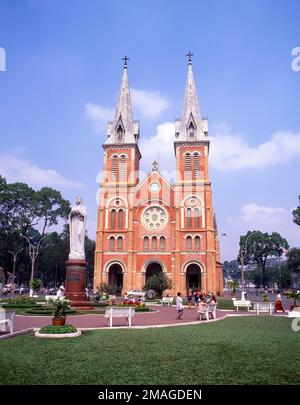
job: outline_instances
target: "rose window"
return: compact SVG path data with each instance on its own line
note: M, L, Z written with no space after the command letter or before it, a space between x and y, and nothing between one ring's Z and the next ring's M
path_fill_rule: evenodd
M162 228L166 225L167 221L167 214L163 208L159 206L151 206L145 210L142 216L142 220L143 224L147 229L154 230L160 229Z

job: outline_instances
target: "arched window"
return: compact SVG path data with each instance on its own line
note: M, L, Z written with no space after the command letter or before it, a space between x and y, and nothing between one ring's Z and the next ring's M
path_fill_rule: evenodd
M186 249L187 251L191 251L192 249L192 238L191 236L187 236L186 239Z
M201 241L200 236L195 236L195 251L200 251L200 243Z
M191 155L190 153L186 153L185 156L185 174L186 178L190 178L191 176Z
M194 176L196 179L199 178L200 174L199 163L199 154L197 153L196 152L193 156L193 162Z
M194 226L195 228L199 228L200 226L200 212L199 208L195 208L194 211Z
M143 240L143 243L144 251L148 251L149 249L149 237L147 236L145 236Z
M160 239L160 251L165 251L166 245L166 238L163 236L161 236Z
M125 181L126 179L126 157L125 155L121 155L120 160L120 179L121 181Z
M186 219L187 223L186 221L187 228L191 228L192 226L192 210L191 208L187 208L186 213Z
M193 122L191 121L188 128L188 135L189 139L192 139L190 140L194 139L194 134L195 128Z
M117 240L117 247L118 251L123 251L123 239L120 235Z
M122 209L121 208L118 212L118 228L121 229L122 229L123 225L123 215L124 213Z
M118 126L117 133L117 141L118 143L122 143L123 141L123 136L124 132L122 127L121 124Z
M115 229L116 225L116 211L114 208L111 212L111 229Z
M157 250L157 238L158 237L154 236L152 238L152 250Z
M115 154L112 158L112 180L117 181L118 173L118 158Z
M115 239L112 235L109 239L109 249L110 251L114 251L115 249Z

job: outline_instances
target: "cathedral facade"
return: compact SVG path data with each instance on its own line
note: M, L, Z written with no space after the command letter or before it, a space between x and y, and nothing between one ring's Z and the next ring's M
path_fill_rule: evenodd
M104 152L103 167L104 175L99 189L94 276L94 287L106 282L118 296L133 289L142 289L148 277L163 272L172 280L172 288L168 293L174 296L180 291L184 297L189 288L213 292L219 295L223 293L223 278L217 229L212 200L212 192L208 169L209 142L207 120L201 117L190 55L189 58L183 109L181 119L175 122L174 149L176 160L176 178L173 185L160 174L158 163L154 162L149 175L141 182L139 178L139 165L142 157L138 145L140 136L139 125L133 118L128 78L127 59L125 59L121 86L113 121L108 123L106 140L103 146Z

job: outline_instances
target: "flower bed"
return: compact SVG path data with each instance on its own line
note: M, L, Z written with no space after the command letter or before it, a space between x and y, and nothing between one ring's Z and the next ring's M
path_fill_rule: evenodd
M73 325L65 325L61 326L49 325L48 326L42 327L39 331L35 332L35 336L37 337L44 338L62 338L77 337L81 335L81 331L77 330Z

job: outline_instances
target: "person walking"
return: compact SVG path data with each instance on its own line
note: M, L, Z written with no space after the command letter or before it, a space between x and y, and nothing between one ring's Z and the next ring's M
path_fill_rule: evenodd
M177 317L177 319L181 319L181 318L183 314L184 305L183 307L183 301L181 297L181 293L179 291L177 294L176 301Z
M187 299L188 301L188 307L190 310L192 305L193 293L191 287L188 291Z

